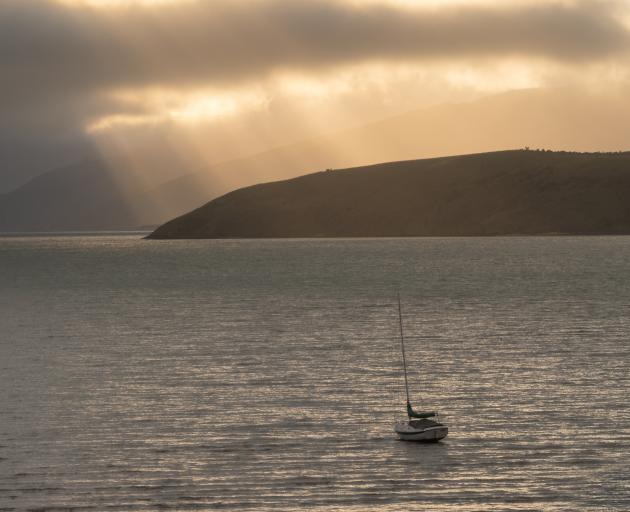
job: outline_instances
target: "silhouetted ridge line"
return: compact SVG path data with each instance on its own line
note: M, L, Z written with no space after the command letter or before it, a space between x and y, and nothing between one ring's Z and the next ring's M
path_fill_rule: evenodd
M149 236L154 239L229 238L463 236L561 234L630 234L630 153L580 153L527 150L497 152L387 163L349 169L320 172L284 181L256 185L231 192L161 226Z

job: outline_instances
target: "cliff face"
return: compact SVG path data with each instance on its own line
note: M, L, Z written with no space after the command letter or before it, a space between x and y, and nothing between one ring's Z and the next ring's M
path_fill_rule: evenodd
M389 163L365 167L316 173L289 180L258 185L234 191L159 227L149 238L361 237L444 236L532 234L630 234L630 153L613 153L599 154L527 151L522 150Z

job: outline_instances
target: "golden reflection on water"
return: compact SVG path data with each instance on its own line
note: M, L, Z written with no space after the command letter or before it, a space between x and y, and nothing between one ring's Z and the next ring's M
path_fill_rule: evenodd
M23 508L79 506L96 510L110 507L137 510L169 507L178 509L379 510L624 510L629 503L626 469L630 440L627 322L628 287L607 278L629 274L628 238L455 239L310 241L204 241L151 243L131 238L0 239L0 304L4 313L0 381L0 405L5 413L0 432L0 502ZM394 296L401 287L413 404L438 410L450 429L449 437L437 446L398 442L391 427L404 411Z

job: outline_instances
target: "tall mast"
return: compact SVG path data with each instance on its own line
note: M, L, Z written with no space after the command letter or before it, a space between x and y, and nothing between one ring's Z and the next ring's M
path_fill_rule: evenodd
M400 293L398 293L398 305L399 319L400 331L401 345L403 361L404 375L405 387L407 403L408 404L410 403L409 398L408 378L407 377L406 362L403 330L402 317L401 306Z

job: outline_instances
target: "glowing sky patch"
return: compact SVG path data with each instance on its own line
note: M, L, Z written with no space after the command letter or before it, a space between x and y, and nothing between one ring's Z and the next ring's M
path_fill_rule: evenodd
M265 108L269 98L262 92L254 89L241 91L237 90L219 92L211 90L184 91L155 89L146 90L129 90L117 91L111 94L112 98L138 112L134 114L127 113L123 114L117 113L104 116L90 123L86 128L87 133L96 133L106 131L122 126L133 126L171 122L186 124L204 123L221 120L227 117L234 116L244 112Z
M67 6L76 7L116 8L137 6L150 7L154 7L172 4L178 4L191 3L197 0L56 0L60 3Z
M576 3L575 0L557 0L550 2L550 0L347 0L347 2L358 6L379 4L384 5L391 5L400 7L423 8L467 7L476 6L491 6L495 7L499 6L508 7L538 4L542 5L551 3L563 5L570 5Z

